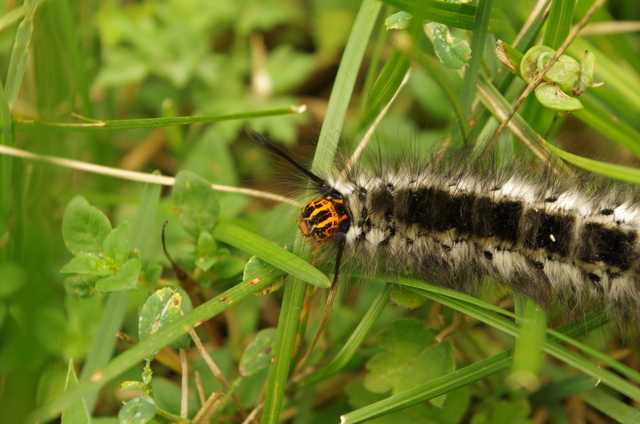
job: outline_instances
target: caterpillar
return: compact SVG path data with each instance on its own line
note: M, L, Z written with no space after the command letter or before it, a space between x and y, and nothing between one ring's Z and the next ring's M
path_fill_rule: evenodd
M358 166L322 177L315 175L266 138L250 131L250 137L291 164L309 179L318 194L301 209L298 229L315 245L333 244L337 250L335 270L337 276L342 261L361 263L367 270L411 274L437 285L469 293L488 279L501 281L512 289L529 297L548 309L558 306L582 312L594 307L605 307L620 323L630 318L637 321L640 304L640 209L636 192L603 183L590 190L576 177L552 178L547 171L541 181L515 173L514 167L503 169L480 169L465 151L452 157L434 158L424 163L408 160L402 163L379 165L377 169Z

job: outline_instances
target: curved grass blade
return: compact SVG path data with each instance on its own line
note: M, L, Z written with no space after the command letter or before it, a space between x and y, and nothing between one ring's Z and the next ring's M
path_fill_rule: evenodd
M465 386L506 369L512 364L511 349L486 359L420 386L402 393L364 407L341 416L341 424L350 424L362 422L398 411L413 405L439 396Z
M87 123L50 123L38 121L19 120L14 123L16 131L31 132L47 131L52 132L83 131L117 130L145 128L150 127L154 128L199 123L206 123L284 115L296 113L302 113L307 110L305 105L273 109L222 115L195 116L175 117L156 118L125 120L98 121L92 120Z
M242 228L227 222L221 221L215 227L212 232L213 237L219 240L238 248L255 256L295 277L309 283L320 287L327 288L332 286L327 276L304 260L266 240Z
M332 166L345 116L365 50L382 4L374 0L364 0L357 15L335 80L312 166L312 172L329 171ZM262 420L263 424L278 424L291 363L294 344L298 329L299 315L304 299L305 288L301 281L292 278L285 287L285 294L281 308L273 354L275 360L269 371ZM297 236L293 251L304 258L310 259L310 250L304 248L302 237Z

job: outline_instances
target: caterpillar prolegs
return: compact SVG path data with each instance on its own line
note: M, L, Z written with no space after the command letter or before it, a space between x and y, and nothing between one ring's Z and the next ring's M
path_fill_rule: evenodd
M304 168L268 140L254 134L258 141L295 166L310 179L317 190L317 196L302 208L298 224L302 234L316 244L333 243L344 263L357 262L368 271L392 272L418 276L431 283L465 292L472 292L487 279L498 280L550 309L556 306L583 311L595 307L606 307L620 323L630 318L637 322L640 315L640 209L634 191L602 184L598 187L586 187L578 177L535 178L515 172L514 167L504 170L480 170L465 152L443 159L433 159L424 163L417 160L371 168L354 167L345 172L319 177Z

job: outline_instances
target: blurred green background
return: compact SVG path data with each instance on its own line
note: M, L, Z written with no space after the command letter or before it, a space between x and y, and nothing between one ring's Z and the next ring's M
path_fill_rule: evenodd
M219 0L91 1L51 0L39 2L0 1L0 70L15 132L3 138L18 149L126 170L174 175L180 170L191 170L213 183L289 194L302 182L241 134L247 123L307 159L311 157L343 51L361 2L353 0ZM0 228L0 422L19 423L29 411L61 395L70 356L80 366L94 343L106 296L97 293L81 301L59 271L72 257L62 241L61 222L66 203L78 193L107 214L114 226L135 217L144 184L38 162L3 156ZM427 72L414 68L411 79L373 139L380 145L442 144L454 127L454 118L445 95ZM638 105L620 98L620 84L635 86L640 68L638 28L632 33L593 35L585 39L600 52L597 60L619 65L617 81L609 80L591 100L615 115L635 135L640 129ZM635 157L595 129L574 118L540 111L525 104L522 113L540 134L571 152L636 165ZM89 119L114 120L200 115L216 115L265 110L307 104L306 114L182 126L95 131L29 130L28 122L82 123ZM297 209L235 194L220 193L221 215L281 245L293 242ZM257 329L277 324L278 294L252 299L216 321L218 356L229 370ZM369 86L391 52L391 35L384 29L383 19L396 9L385 4L358 76L343 135L345 142L354 143ZM162 279L174 279L160 248L161 222L178 220L165 188L140 254L146 269L163 264ZM533 9L533 1L495 0L492 7L502 22L494 38L511 42ZM487 329L469 330L467 346L466 361L510 346L511 342ZM605 23L640 20L640 3L630 0L612 0L593 19ZM179 264L193 263L193 243L182 229L170 223L167 229L167 247ZM342 324L331 327L335 341L366 311L374 296L365 294L337 310ZM308 422L320 422L358 404L359 395L328 392L325 411L316 411ZM154 287L145 285L130 294L123 331L135 336L137 308ZM121 403L116 385L109 385L97 402L95 415L114 417ZM203 281L203 292L210 297L238 279L242 264L229 275ZM179 391L175 375L163 368L157 371L166 387L156 390L174 403ZM493 75L499 67L492 58L493 43L487 43L483 71ZM260 380L238 391L252 403L262 384ZM393 307L376 326L383 328L406 311ZM592 2L578 1L575 15L580 17ZM594 336L594 343L604 350L607 340L602 334ZM508 155L517 153L509 137L503 142ZM20 37L20 28L32 28L30 41ZM2 110L3 130L7 130L7 108ZM248 259L244 253L230 249L234 257ZM636 353L625 359L637 367ZM135 379L141 369L135 369L125 379ZM527 413L514 422L530 422ZM21 64L14 58L27 51ZM427 318L427 310L412 315ZM116 353L127 348L120 342Z

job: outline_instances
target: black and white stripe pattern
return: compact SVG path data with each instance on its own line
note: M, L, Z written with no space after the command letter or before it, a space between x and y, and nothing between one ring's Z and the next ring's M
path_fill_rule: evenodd
M558 304L583 311L591 306L607 306L620 318L631 314L637 319L640 314L640 211L633 194L625 197L620 190L596 189L590 197L580 188L577 179L558 178L562 183L539 184L518 176L474 172L469 165L443 166L431 164L423 167L403 166L398 169L375 172L352 170L342 177L331 176L326 179L328 188L334 189L344 197L350 220L344 243L346 263L358 261L366 268L386 272L415 274L435 284L468 292L473 292L486 276L495 277L550 309Z

